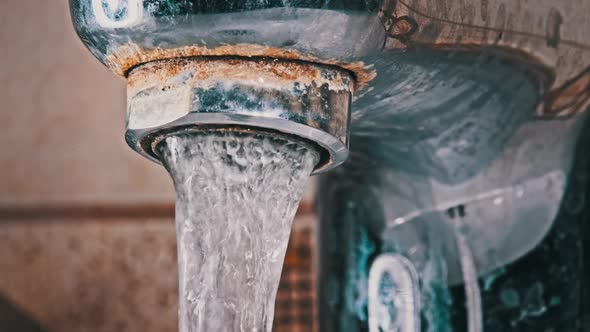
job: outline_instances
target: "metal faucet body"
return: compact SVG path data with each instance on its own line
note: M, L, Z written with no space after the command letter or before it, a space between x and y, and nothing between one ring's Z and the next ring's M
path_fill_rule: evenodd
M488 9L486 0L458 1L420 0L410 5L400 1L339 0L243 1L70 0L73 23L82 41L99 61L128 81L127 142L135 150L156 162L155 146L164 136L188 130L221 130L228 127L272 131L295 136L316 145L323 153L315 172L333 169L320 177L318 208L321 220L320 291L322 317L333 317L337 310L351 313L340 321L360 330L368 302L356 293L354 302L344 293L367 282L371 270L370 256L384 251L405 255L421 272L430 256L445 261L444 284L456 285L515 261L536 246L551 228L562 199L586 108L589 104L590 37L573 33L585 21L570 7L556 2L525 3L515 1ZM347 272L341 269L357 270L332 294L334 277ZM345 331L337 323L324 320L322 327L328 331ZM470 250L467 256L457 244L458 237ZM408 270L398 280L410 280L415 271ZM468 14L475 5L481 5L481 15ZM475 276L465 272L465 264L475 266ZM404 258L395 264L409 265Z

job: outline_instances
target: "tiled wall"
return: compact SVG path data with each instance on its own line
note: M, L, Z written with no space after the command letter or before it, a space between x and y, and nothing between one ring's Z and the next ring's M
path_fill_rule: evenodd
M0 226L0 331L29 332L38 330L15 328L24 321L33 321L41 327L40 331L63 332L177 332L177 281L174 227L172 218L147 218L143 220L120 218L84 218L75 220L44 220L35 222L3 220ZM300 216L299 224L293 232L277 299L275 331L282 332L312 331L315 317L315 305L311 241L312 231L306 225L310 220ZM17 308L21 315L29 317L10 323L2 320L2 300Z
M141 158L127 147L123 140L125 101L124 83L92 58L77 39L71 25L67 0L1 0L0 5L0 113L2 152L0 156L0 331L99 332L128 331L157 332L176 331L176 272L172 184L162 168ZM278 298L276 331L312 331L315 310L313 304L313 220L309 189L297 219Z
M0 227L0 290L5 298L15 304L37 321L48 331L60 332L75 331L101 332L118 331L176 331L176 257L173 225L171 219L156 219L139 222L122 219L83 219L74 221L45 220L38 223L21 222L5 224Z

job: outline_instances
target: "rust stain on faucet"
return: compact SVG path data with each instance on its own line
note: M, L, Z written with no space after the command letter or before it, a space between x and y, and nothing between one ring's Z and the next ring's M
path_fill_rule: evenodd
M234 82L254 83L259 86L268 86L274 88L292 89L294 82L306 86L320 86L327 84L333 90L352 91L354 82L348 71L341 70L339 75L333 70L327 78L321 67L303 62L279 60L269 60L250 58L223 58L217 57L201 58L178 58L149 62L132 69L128 76L128 87L133 91L141 91L155 84L161 89L165 89L169 85L178 85L180 79L192 86L200 86L204 87L216 84L225 79L230 79Z
M111 70L123 77L127 76L131 70L139 65L160 60L166 60L182 58L203 57L231 57L254 58L266 58L307 62L323 65L334 66L341 68L353 74L355 82L355 90L359 91L375 78L377 74L371 65L368 65L362 62L346 63L332 59L327 60L303 54L297 51L272 47L250 44L246 44L226 45L213 48L198 46L189 46L180 48L168 49L157 48L153 49L144 49L134 44L128 44L111 51L107 58L107 62ZM281 75L288 75L288 72L281 72Z

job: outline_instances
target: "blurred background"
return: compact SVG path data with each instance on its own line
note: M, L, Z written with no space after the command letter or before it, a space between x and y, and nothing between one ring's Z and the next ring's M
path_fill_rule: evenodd
M90 55L76 36L71 24L67 0L1 0L0 5L0 110L0 141L4 142L0 158L0 331L93 332L132 331L177 332L177 291L176 248L173 219L174 211L174 193L171 182L163 168L142 158L124 142L125 84ZM315 217L312 210L312 182L296 218L277 300L275 331L313 331L315 323L314 266Z

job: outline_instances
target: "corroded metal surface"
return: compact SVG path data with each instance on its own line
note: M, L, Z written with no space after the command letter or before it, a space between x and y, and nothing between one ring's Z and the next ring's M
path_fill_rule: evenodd
M127 141L135 150L152 159L157 160L153 150L164 134L173 134L176 130L197 129L206 126L239 126L264 129L296 136L318 145L325 151L316 171L326 170L338 165L347 159L348 132L350 105L354 82L351 74L336 67L329 67L297 61L283 61L265 58L182 58L151 62L133 69L129 74L128 83Z
M188 56L263 56L284 59L297 59L340 66L356 73L359 87L378 90L388 88L369 81L375 75L367 68L374 64L373 58L389 59L389 65L394 65L397 57L389 51L401 51L421 47L443 49L449 52L468 49L473 53L514 57L520 61L541 64L553 79L539 91L544 95L538 103L537 114L541 116L564 116L584 110L589 101L590 37L584 31L588 30L586 14L590 9L590 4L584 0L556 2L548 0L524 1L481 0L461 1L424 0L410 1L379 0L375 1L308 1L294 0L286 2L221 0L207 3L188 1L163 1L141 0L106 2L100 0L71 0L74 22L79 34L94 55L119 75L123 75L131 68L145 62ZM377 74L387 68L374 68Z
M331 90L351 92L353 80L350 74L336 68L325 67L303 62L284 61L268 58L189 58L181 57L170 60L151 62L138 67L131 72L128 78L128 92L132 94L150 87L170 87L180 79L185 83L195 87L209 88L225 79L235 84L255 84L263 88L292 89L295 82L301 85L328 85Z
M328 1L296 1L275 3L263 1L232 1L224 0L211 2L206 6L190 1L168 1L134 0L126 2L105 3L97 8L102 0L71 0L71 9L75 27L84 43L99 60L119 74L124 74L129 68L148 61L168 59L183 56L262 56L283 59L298 59L335 65L339 64L359 73L359 78L363 77L364 66L353 60L354 56L367 54L367 50L378 50L382 47L384 34L379 18L375 14L376 4L367 6L365 2L355 0L342 3L331 10L326 10L335 5ZM346 13L345 10L363 10L358 15ZM136 10L138 6L143 10Z
M334 59L322 59L314 56L301 53L295 50L284 49L253 44L224 45L213 48L198 46L187 46L179 48L169 49L160 48L152 49L142 49L133 43L119 47L107 56L107 64L110 69L120 76L127 76L130 70L139 65L155 61L193 57L228 57L255 58L269 58L283 60L296 60L342 68L343 70L348 71L355 77L355 88L359 90L365 87L376 75L374 68L361 62L340 62Z

